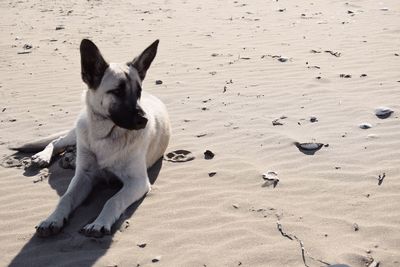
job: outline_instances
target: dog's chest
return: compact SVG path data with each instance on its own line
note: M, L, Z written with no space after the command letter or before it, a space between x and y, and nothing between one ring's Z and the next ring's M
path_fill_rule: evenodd
M137 162L145 164L146 154L148 144L147 139L146 131L130 131L119 128L114 128L112 124L103 122L102 124L95 121L89 122L85 113L77 123L77 135L84 147L95 155L98 166L103 169L123 169L136 164Z
M101 168L108 168L118 166L122 167L127 164L135 158L135 152L132 144L127 143L122 139L118 140L95 140L90 143L90 149L96 156L97 162Z

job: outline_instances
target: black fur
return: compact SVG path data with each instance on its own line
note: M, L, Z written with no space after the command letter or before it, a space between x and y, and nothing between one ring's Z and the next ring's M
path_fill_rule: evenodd
M103 77L105 71L109 65L104 59L96 45L88 39L83 39L80 46L81 62L81 73L83 81L87 84L90 89L97 89L100 84Z
M115 99L114 103L109 108L110 119L119 127L131 130L139 130L145 128L147 121L145 114L138 104L138 100L140 99L142 89L140 83L137 81L132 81L129 75L125 72L125 79L121 80L116 88L111 88L107 93L112 94ZM89 40L83 39L80 46L81 56L82 79L87 84L90 89L97 89L100 84L103 77L104 73L109 66L102 56L99 50L95 44ZM146 73L155 57L156 56L159 40L156 40L137 57L133 61L128 63L128 66L136 69L141 80L145 79Z
M144 80L147 71L156 55L159 42L159 40L156 40L137 57L131 62L127 64L133 67L138 71L140 79Z
M115 99L115 103L110 106L109 112L111 120L119 127L131 130L139 130L145 128L147 122L144 111L140 107L137 102L140 98L141 88L139 83L132 84L131 80L126 73L126 80L122 80L119 85L115 90L111 90L110 93L114 94ZM118 94L111 93L117 90Z

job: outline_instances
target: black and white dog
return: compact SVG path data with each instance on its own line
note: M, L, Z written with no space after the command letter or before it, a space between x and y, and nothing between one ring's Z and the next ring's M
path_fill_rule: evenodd
M43 166L48 165L53 156L63 151L65 146L77 145L76 171L66 192L61 198L54 212L35 228L38 235L44 237L58 233L65 223L72 211L83 202L99 178L110 172L121 180L124 186L110 199L106 203L96 220L83 228L82 232L88 236L100 237L109 233L113 224L121 215L127 207L144 196L151 189L147 171L156 161L162 157L168 145L170 134L170 124L166 108L160 100L142 90L142 83L151 64L156 54L159 41L157 40L132 61L127 63L107 63L94 43L89 40L83 39L80 46L82 79L88 86L86 93L86 107L77 120L75 128L58 138L53 136L46 139L24 145L13 149L21 151L41 151L32 157L35 162Z

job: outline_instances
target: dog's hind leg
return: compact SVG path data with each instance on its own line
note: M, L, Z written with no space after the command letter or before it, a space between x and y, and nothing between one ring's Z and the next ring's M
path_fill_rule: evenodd
M33 162L41 167L45 167L49 165L53 156L58 154L64 151L67 146L77 145L76 144L76 136L75 129L71 129L66 135L58 137L58 138L52 141L41 151L37 153L31 157Z
M71 130L66 130L68 131L63 131L34 141L32 142L26 143L22 145L12 146L9 147L10 150L14 150L19 152L28 153L34 153L38 152L42 150L53 141L67 135Z

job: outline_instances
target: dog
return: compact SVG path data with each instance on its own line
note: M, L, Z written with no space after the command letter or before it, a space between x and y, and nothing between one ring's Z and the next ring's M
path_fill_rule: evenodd
M142 84L148 70L156 55L159 41L155 41L138 56L127 63L107 63L96 45L88 39L83 39L80 45L81 65L81 75L88 88L85 94L86 107L79 116L74 128L69 131L11 149L24 152L40 152L32 156L32 160L41 166L49 165L53 156L64 151L67 146L76 145L77 149L75 173L65 193L60 199L58 204L53 213L36 226L36 234L40 237L45 237L59 233L70 215L86 198L100 178L110 174L117 177L123 184L122 188L111 198L107 201L98 217L91 223L82 228L81 232L87 236L98 237L111 233L111 227L128 206L145 196L151 189L147 169L162 157L168 145L171 133L169 119L165 105L157 98L142 90Z

